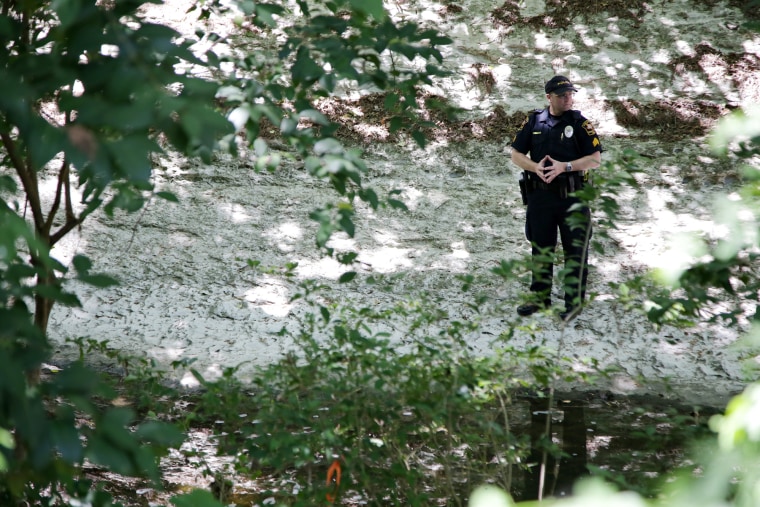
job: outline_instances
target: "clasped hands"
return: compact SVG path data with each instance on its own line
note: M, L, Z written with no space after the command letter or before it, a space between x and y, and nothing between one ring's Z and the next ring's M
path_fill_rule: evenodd
M536 163L536 167L534 172L538 175L541 180L548 184L561 174L564 173L567 163L558 161L547 155L540 161Z

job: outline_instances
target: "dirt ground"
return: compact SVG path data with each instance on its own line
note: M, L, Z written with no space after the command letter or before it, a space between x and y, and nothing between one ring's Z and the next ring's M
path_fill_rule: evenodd
M631 149L643 157L640 189L622 192L620 226L600 242L605 252L591 255L590 289L597 297L573 324L565 329L554 316L535 316L537 335L518 330L511 343L519 347L538 341L583 364L590 359L619 370L606 387L617 392L653 393L720 404L745 384L736 331L717 325L685 329L655 329L638 312L624 311L614 300L614 284L672 261L671 240L688 231L716 238L721 229L711 218L712 201L737 189L739 166L708 151L705 137L721 116L736 108L760 103L760 35L741 27L752 13L742 12L740 3L655 0L650 2L507 1L499 7L483 0L437 3L423 7L415 0L386 3L393 16L436 27L456 41L444 54L452 75L427 91L466 110L459 121L436 120L429 146L421 150L405 137L388 134L376 97L368 93L320 103L321 109L341 121L344 138L364 149L370 170L365 181L382 193L398 188L410 211L360 209L355 238L337 236L331 244L337 251L358 251L358 276L405 274L396 294L367 291L364 283L336 284L344 266L319 256L313 244L316 225L307 216L315 206L335 199L326 183L313 180L295 163L273 173L258 173L248 159L220 159L212 166L174 156L162 160L156 174L156 185L179 195L180 203L152 202L138 215L96 216L55 251L64 264L76 253L88 255L99 269L119 277L122 285L105 290L69 285L80 296L81 308L55 307L49 333L59 350L53 361L63 363L74 353L64 340L81 336L105 341L118 350L143 351L163 364L182 358L197 358L196 367L209 376L240 363L243 376L287 351L292 344L276 333L306 309L290 299L296 289L292 279L249 269L249 258L269 267L297 262L296 279L316 278L331 286L336 298L381 305L415 287L436 295L453 318L463 312L457 274L486 273L503 259L515 259L530 251L523 232L524 212L517 188L518 169L509 162L509 139L527 111L544 105L543 82L556 73L564 74L580 87L575 104L594 123L605 147L605 161ZM489 354L494 336L520 323L511 306L485 320L471 342L475 349ZM505 282L493 277L481 287L496 307L515 298L527 288L518 280ZM153 12L192 30L183 9L174 8Z

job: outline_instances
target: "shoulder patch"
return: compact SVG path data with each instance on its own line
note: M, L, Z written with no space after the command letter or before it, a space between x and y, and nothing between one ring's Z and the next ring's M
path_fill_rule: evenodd
M593 126L589 120L587 120L582 123L582 127L588 135L588 136L593 137L597 136L596 132Z

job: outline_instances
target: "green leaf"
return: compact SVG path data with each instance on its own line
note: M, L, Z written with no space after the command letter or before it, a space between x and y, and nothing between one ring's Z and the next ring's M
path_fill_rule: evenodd
M507 492L496 486L492 485L485 485L481 486L478 486L472 493L468 503L468 507L510 507L515 505Z
M408 208L404 202L394 199L388 199L388 204L391 208L406 211L408 211Z
M281 120L280 125L280 130L284 136L289 136L297 134L297 122L291 118L286 117Z
M92 266L91 260L87 257L79 254L74 256L72 260L72 264L77 272L82 273L88 273Z
M100 390L101 384L97 379L92 370L86 367L80 362L74 362L59 373L55 378L54 389L59 393L66 396L79 395L89 395Z
M78 2L72 2L65 0L53 0L50 5L51 9L56 12L58 18L62 28L67 28L78 20L81 8L81 4Z
M376 21L380 22L384 20L386 14L384 9L382 0L350 0L350 4L354 10L365 13L373 17Z
M420 131L415 129L416 130L412 130L411 134L413 138L416 142L417 144L420 148L424 148L426 146L427 142L426 138L423 132Z
M93 275L80 275L76 278L84 283L85 283L95 287L102 288L110 287L119 285L119 281L109 275L101 274L97 274Z
M278 5L259 3L257 3L255 7L256 19L262 21L266 25L273 28L277 27L277 22L273 16L281 14L286 10L284 8Z
M171 498L171 503L177 507L224 507L224 505L217 501L209 491L197 489L189 493Z
M334 229L330 223L326 222L327 223L321 223L317 232L316 237L316 242L317 246L321 248L325 246L329 240Z
M337 259L341 264L348 265L352 264L358 257L358 252L345 252L338 254Z
M113 209L123 209L129 212L133 212L141 209L145 202L143 195L133 189L128 187L125 185L112 185L116 192L112 200L106 205L105 210L108 213L112 213Z
M314 146L314 152L318 155L335 154L335 155L343 153L343 147L339 141L333 138L326 138L318 141Z
M228 85L220 87L216 93L216 97L220 99L224 99L230 102L244 102L247 98L245 93L240 87Z
M376 193L373 189L369 188L360 189L359 196L361 199L369 204L372 209L378 209L379 205L379 199Z
M307 49L303 46L298 49L296 60L293 65L291 71L292 77L295 85L310 85L316 81L325 73L321 66L316 63L311 57Z
M349 235L349 237L354 237L355 233L355 225L352 219L353 212L342 212L340 217L339 222L341 229Z
M3 428L0 428L0 446L4 447L7 449L15 449L15 441L11 432Z
M234 109L227 115L227 119L233 124L236 131L242 130L247 124L251 116L250 112L251 110L249 104L244 104Z
M36 295L46 298L66 306L75 307L80 307L81 304L75 295L63 292L59 286L41 284L34 288Z
M311 174L315 174L320 168L322 164L321 159L315 156L307 156L304 161L304 168Z
M73 411L70 406L61 410L67 413L63 417L59 418L58 423L52 427L52 435L55 447L64 459L71 463L80 462L84 455L84 450L80 434L74 422Z
M754 105L746 109L746 111L740 110L735 112L721 120L710 138L710 146L716 153L725 154L729 143L738 137L745 138L752 138L760 136L760 105Z
M16 192L18 187L16 181L8 175L0 175L0 190L8 191L11 194Z
M399 103L399 98L398 94L394 93L388 93L384 100L384 106L386 110L390 111Z
M185 138L174 136L172 140L176 147L185 153L194 153L194 149L199 155L202 148L209 149L213 148L220 137L234 132L234 126L226 117L207 107L203 101L203 96L188 101L183 99L182 105L176 113L179 117L179 122ZM170 116L176 114L169 111ZM172 126L177 122L173 121Z
M66 147L66 137L63 129L57 129L52 127L38 118L33 118L29 123L28 128L23 131L24 137L29 147L28 154L32 165L35 169L41 168L49 161Z
M87 456L94 463L108 467L111 471L126 475L132 475L137 473L129 454L122 449L112 443L101 434L95 434L88 439Z
M162 151L158 145L150 139L140 135L133 135L122 139L114 141L108 144L111 160L114 168L116 169L115 174L131 182L149 182L152 172L152 168L149 157L150 153Z
M330 123L329 119L319 111L312 109L308 109L300 112L299 115L300 118L308 119L320 125L329 125Z
M173 448L177 448L182 444L185 439L184 435L176 426L162 422L156 421L150 421L140 425L134 434L142 441Z
M343 283L347 283L351 281L356 277L357 273L353 271L349 271L342 274L339 278L338 282L342 284Z
M180 202L178 198L174 193L166 191L159 191L155 193L156 196L167 201L176 203Z
M391 118L391 119L389 127L389 132L394 133L398 131L404 127L404 119L399 116L395 116Z

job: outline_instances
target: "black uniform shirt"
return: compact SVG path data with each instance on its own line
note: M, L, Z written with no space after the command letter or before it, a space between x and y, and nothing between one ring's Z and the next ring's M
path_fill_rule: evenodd
M549 108L530 113L513 140L512 148L523 154L530 154L530 159L535 162L540 161L547 154L556 160L567 162L604 150L592 124L576 110L567 111L560 117L555 117L549 114Z

